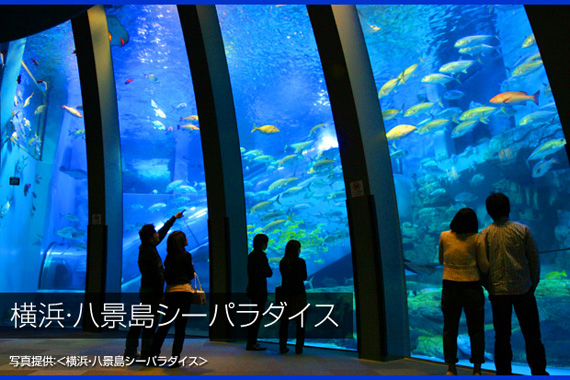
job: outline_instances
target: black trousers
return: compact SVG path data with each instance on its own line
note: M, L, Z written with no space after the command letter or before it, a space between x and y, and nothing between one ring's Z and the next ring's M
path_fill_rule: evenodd
M512 310L514 309L525 341L527 361L533 375L546 375L546 359L544 346L541 340L541 336L538 310L534 292L529 291L525 294L519 295L490 295L489 298L492 306L493 318L493 322L495 333L495 363L497 375L510 375L512 372L511 362L513 357L511 345L512 317Z
M279 345L281 350L287 348L288 330L289 322L294 320L296 324L296 342L295 347L297 351L302 350L304 345L305 335L305 326L307 322L307 314L306 309L303 313L303 316L299 315L291 320L289 319L301 311L307 305L306 294L301 294L297 295L286 295L285 298L287 305L280 318L279 333ZM301 326L301 319L303 322L303 326Z
M153 318L153 322L150 327L136 326L131 326L127 334L125 350L125 354L128 356L134 357L137 352L138 344L138 340L142 331L141 354L141 358L147 358L150 354L151 346L154 335L159 322L158 308L162 297L162 294L154 292L147 292L142 289L139 295L142 304L151 306L151 311Z
M470 361L473 363L484 363L485 338L484 331L484 296L482 287L480 281L472 282L460 282L444 280L443 283L441 304L444 318L443 340L444 356L446 364L454 364L458 362L457 355L458 346L457 345L458 331L462 310L464 310L471 344L471 356Z
M172 357L180 357L182 352L185 336L185 331L188 318L182 315L189 313L192 293L188 292L171 292L165 294L165 298L167 309L165 314L161 321L162 326L158 327L153 340L151 350L151 357L159 356L164 341L173 322L175 327L175 333L172 350Z
M260 326L261 325L262 315L265 310L265 307L267 299L267 295L259 296L255 296L253 295L250 297L252 304L256 304L256 306L251 308L252 311L257 311L257 318L253 324L248 327L247 340L247 346L249 347L254 345L257 343L257 339ZM255 314L252 314L252 318L256 318Z

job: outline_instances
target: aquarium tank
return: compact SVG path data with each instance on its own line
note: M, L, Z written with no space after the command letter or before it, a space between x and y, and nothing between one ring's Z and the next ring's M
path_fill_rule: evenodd
M323 72L306 6L300 5L217 5L217 9L228 65L235 106L242 160L247 220L248 243L251 251L253 237L261 232L270 238L267 253L273 276L268 279L268 291L272 292L282 282L278 264L283 257L286 243L293 238L302 244L300 257L306 261L308 276L306 283L307 293L354 293L351 251L346 206L346 195L336 133ZM317 340L306 339L307 344L356 350L356 339L351 336L343 339Z
M0 292L27 293L63 291L70 292L83 292L85 287L87 224L87 175L85 134L79 78L71 22L66 22L43 32L18 40L0 44L2 62L0 68L1 97L0 112L1 141L0 232Z
M209 291L209 250L207 221L208 217L204 167L200 134L200 128L186 48L176 6L172 5L140 5L105 6L116 86L121 144L123 188L123 238L122 293L138 293L141 275L137 264L140 242L139 231L144 224L154 224L157 230L170 218L180 211L184 211L184 217L176 221L170 231L182 230L186 235L188 240L187 251L191 253L195 270L205 291ZM196 324L189 324L189 329L195 329L194 334L208 335L207 325L196 328ZM163 260L166 256L166 238L157 248ZM208 311L206 306L195 306L194 312L204 312Z
M395 182L407 280L411 354L415 357L443 361L441 297L442 269L438 262L438 245L440 232L450 229L448 224L459 209L470 206L477 212L480 230L492 222L485 209L485 199L492 192L503 192L511 198L511 219L528 225L537 241L542 266L541 281L536 291L543 339L549 368L570 368L566 337L570 333L567 321L570 284L566 272L570 250L570 207L567 201L570 188L570 174L564 136L546 73L524 7L520 5L358 5L357 9L371 62L388 140ZM523 366L513 370L517 373L527 373L524 341L516 319L512 325L513 362ZM493 370L494 336L490 303L485 304L486 365ZM468 364L470 346L466 325L462 319L458 342L460 359Z

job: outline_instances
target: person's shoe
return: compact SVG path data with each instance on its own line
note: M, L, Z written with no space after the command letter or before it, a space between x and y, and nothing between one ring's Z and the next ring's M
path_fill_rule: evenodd
M266 350L266 347L262 347L257 344L252 344L254 345L248 345L246 346L246 350L251 351L262 351Z
M448 367L448 371L446 373L447 376L452 375L457 375L457 370L455 364L450 364Z
M295 353L297 354L301 354L303 353L303 349L301 348L295 348Z
M473 375L480 376L482 375L481 370L481 364L479 363L475 363L474 366L473 371Z
M280 348L280 353L283 354L287 354L285 353L289 352L289 348L285 347L281 347L283 348Z

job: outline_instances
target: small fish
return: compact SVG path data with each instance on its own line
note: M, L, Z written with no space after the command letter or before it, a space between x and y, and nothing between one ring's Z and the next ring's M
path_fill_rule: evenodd
M393 108L394 109L389 109L382 112L382 116L384 120L385 121L390 120L396 117L401 111Z
M459 90L449 90L444 93L443 98L447 100L456 100L462 98L465 94L465 93Z
M457 48L465 48L470 47L481 44L494 37L496 36L488 35L474 35L472 36L468 36L460 39L455 42L454 47Z
M455 79L458 83L461 83L458 78L454 78L451 76L443 74L437 73L433 73L435 74L430 74L423 77L421 80L422 83L428 83L445 85L447 83Z
M198 115L189 115L191 116L182 117L181 116L180 121L194 121L198 120Z
M525 76L530 74L536 71L542 67L543 67L543 61L541 60L537 60L535 61L527 62L522 64L515 68L512 74L512 77L516 77Z
M23 107L25 107L29 105L32 97L34 94L34 92L32 92L32 94L27 98L26 99L24 103Z
M156 102L152 99L151 100L151 106L156 109L159 108Z
M26 184L24 187L24 195L27 196L27 194L31 186L31 184Z
M435 105L435 103L428 102L424 102L419 104L418 104L411 107L404 113L404 117L408 117L415 116L425 113Z
M556 112L548 111L538 111L532 113L525 116L520 120L518 125L521 126L533 124L538 124L547 122L558 114Z
M5 62L4 53L2 50L0 53L0 62L3 68L4 66L5 68Z
M256 127L254 123L254 126L251 132L252 133L257 130L265 134L271 134L280 132L280 130L273 125L264 125L260 127Z
M468 121L465 121L461 123L454 128L451 133L451 137L453 138L457 138L462 136L469 132L471 132L474 128L478 122L478 120L472 120Z
M416 63L406 68L398 77L399 80L398 85L402 84L403 83L405 84L406 82L416 69L419 64L420 63ZM420 57L420 62L424 62L424 61L422 57Z
M164 112L160 109L157 108L153 111L155 111L155 115L162 118L166 118L166 116Z
M317 125L312 128L309 133L309 137L314 133L315 133L317 129L324 127L325 127L325 123L321 123Z
M436 130L445 129L451 122L451 120L447 119L435 119L430 121L424 125L418 130L416 132L421 135Z
M484 55L489 52L497 49L497 47L484 44L480 44L471 47L467 47L459 49L459 53L461 54L476 55Z
M166 130L166 129L165 125L161 122L157 120L155 120L152 122L154 130L155 129L162 130Z
M178 111L182 109L187 107L187 103L180 103L174 106L173 107L174 110Z
M552 271L545 275L545 279L547 280L551 280L562 279L563 277L567 277L565 270L564 270L560 272L558 271Z
M554 163L558 163L559 162L555 159L557 158L553 158L549 160L544 160L544 159L536 163L532 170L532 177L534 178L538 178L544 176L551 168Z
M40 175L36 175L35 179L35 183L38 184L39 184L42 178Z
M496 107L482 106L478 107L472 108L462 113L462 114L458 120L463 121L478 120L486 124L488 123L487 117L491 116L497 109Z
M471 179L470 182L472 186L477 185L482 182L485 178L486 177L482 174L478 173L479 174L475 174Z
M39 64L37 60L33 58L31 58L31 61L37 66L39 66Z
M125 83L125 85L126 85L134 81L134 78L132 78L128 79Z
M549 155L553 154L562 149L563 149L566 144L566 140L563 138L558 139L553 139L546 142L542 144L534 150L528 158L527 161L534 160L541 160L545 158Z
M38 108L34 111L34 115L35 113L36 115L42 113L46 110L46 105L41 105L37 107Z
M522 48L526 48L532 46L536 44L534 33L532 33L532 34L525 38L525 39L522 45Z
M378 98L381 98L387 96L396 86L401 78L397 77L392 79L391 79L384 84L381 88L378 93Z
M388 132L386 133L387 141L398 140L404 137L412 132L418 128L412 125L401 124L393 128Z
M199 131L199 128L197 126L190 124L187 124L183 125L177 125L177 128L178 130L183 129L191 131Z
M459 72L467 73L467 69L472 66L475 62L476 61L470 60L458 60L460 61L456 61L450 62L445 64L440 67L439 72L440 72L447 74L455 74Z
M21 75L22 74L18 75L17 79L17 83L20 84L21 84Z
M538 107L539 103L538 99L540 91L539 89L534 95L530 96L526 92L522 91L509 91L501 93L497 95L490 99L490 103L499 104L517 104L521 103L525 104L527 100L528 101L533 101Z
M65 105L62 105L63 110L64 109L74 116L79 117L77 118L81 118L83 117L81 113L76 109L72 107L69 107Z
M155 204L154 204L148 208L148 211L153 212L159 211L160 210L167 206L165 203L157 203Z

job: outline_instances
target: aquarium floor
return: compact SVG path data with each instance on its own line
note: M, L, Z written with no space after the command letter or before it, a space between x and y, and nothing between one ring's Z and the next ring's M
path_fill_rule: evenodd
M138 364L122 367L105 367L99 364L73 368L58 364L41 367L15 367L11 362L11 357L18 356L21 363L25 356L28 361L33 360L37 363L47 363L45 358L51 356L57 361L67 357L87 356L89 360L104 360L104 356L122 356L124 348L124 339L114 339L84 338L78 333L77 338L66 336L65 339L36 337L23 339L0 339L0 375L443 375L446 368L443 364L409 358L385 362L381 362L359 359L357 353L319 348L305 348L303 355L295 355L292 346L290 353L283 355L278 354L278 345L270 343L261 344L267 347L266 351L258 352L246 351L243 343L222 343L201 339L186 339L182 356L205 358L208 362L200 367L188 366L173 369L161 367L148 367ZM172 339L168 338L163 347L163 353L170 353ZM460 368L460 375L470 375L470 369Z

